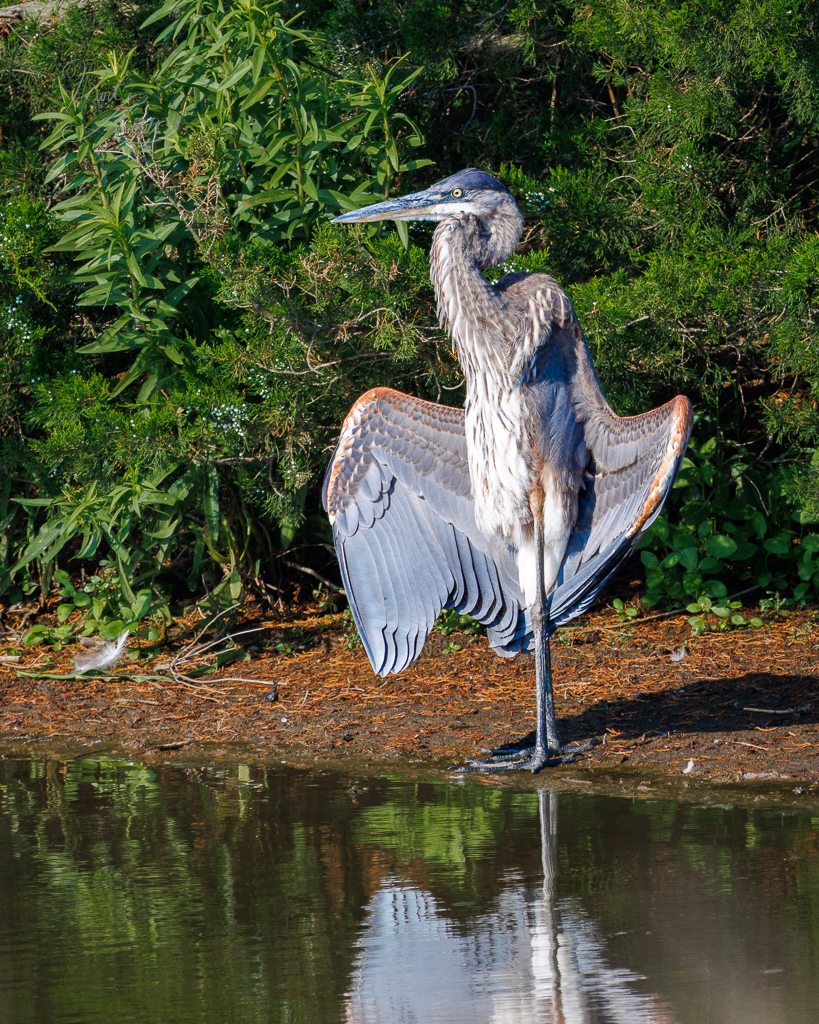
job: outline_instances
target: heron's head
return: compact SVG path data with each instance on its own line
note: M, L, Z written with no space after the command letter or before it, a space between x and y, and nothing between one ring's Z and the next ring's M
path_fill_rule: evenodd
M507 188L488 173L472 168L461 171L424 190L402 197L381 202L335 217L332 223L373 222L387 220L425 220L438 221L461 215L472 215L478 219L494 243L491 249L497 249L483 265L489 265L501 261L516 248L522 228L522 219L514 198Z

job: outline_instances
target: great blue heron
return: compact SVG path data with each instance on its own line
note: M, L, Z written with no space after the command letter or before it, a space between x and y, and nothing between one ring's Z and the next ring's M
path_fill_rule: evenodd
M490 174L468 168L425 190L336 217L337 223L401 220L437 220L429 256L440 321L449 327L467 383L464 411L425 401L387 388L376 388L359 397L346 419L325 479L324 503L331 520L344 585L358 630L374 671L384 675L402 670L418 656L441 608L453 608L486 624L490 644L501 656L512 656L534 639L537 707L535 746L470 763L478 769L527 768L534 770L572 755L557 739L548 639L556 629L584 611L619 570L664 503L685 452L692 422L691 403L681 396L643 415L619 418L607 404L570 300L549 275L512 273L492 285L481 271L501 264L516 250L524 223L512 194Z

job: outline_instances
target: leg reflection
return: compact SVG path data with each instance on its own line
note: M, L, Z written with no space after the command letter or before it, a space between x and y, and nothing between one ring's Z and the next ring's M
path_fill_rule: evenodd
M358 941L356 961L346 1002L347 1024L395 1024L419 1020L429 1024L624 1024L670 1024L674 1019L656 996L636 990L644 978L618 959L600 924L570 890L572 864L563 860L564 877L560 885L559 794L543 789L537 793L537 807L518 818L517 849L526 851L517 864L499 861L496 872L484 870L485 848L473 833L474 819L463 819L463 828L448 833L448 848L461 854L462 889L452 887L450 874L436 875L435 860L412 859L384 878L369 902L367 916ZM570 828L574 797L564 797L564 831ZM531 860L539 836L541 847L542 882L537 876L537 860ZM471 900L474 910L464 913Z
M532 973L536 1006L530 1019L565 1024L672 1024L674 1018L656 997L635 991L634 983L646 979L623 966L613 966L607 941L603 936L599 925L591 919L577 899L559 896L558 791L539 790L538 801L543 876L542 897L534 903L530 931ZM494 1019L503 1020L501 1014Z

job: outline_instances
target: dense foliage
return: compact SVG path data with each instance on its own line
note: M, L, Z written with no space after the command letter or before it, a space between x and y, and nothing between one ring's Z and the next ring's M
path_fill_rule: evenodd
M0 46L0 183L5 197L0 212L0 438L1 590L21 610L59 601L56 637L171 617L174 606L199 599L223 608L251 590L275 600L297 577L311 581L334 574L317 487L339 423L357 394L379 382L455 404L462 399L460 370L437 326L426 264L427 228L334 230L328 219L341 210L427 183L470 164L503 176L527 214L524 242L509 267L550 271L572 295L610 401L619 413L636 412L684 391L696 404L695 439L669 508L643 549L648 604L662 600L690 606L693 628L744 621L733 597L743 591L773 603L816 598L819 579L819 356L814 345L818 280L819 54L814 5L808 0L662 0L393 2L175 0L139 6L102 0L89 12L13 27Z

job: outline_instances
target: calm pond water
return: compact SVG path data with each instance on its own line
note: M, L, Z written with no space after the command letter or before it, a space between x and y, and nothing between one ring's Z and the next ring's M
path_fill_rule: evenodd
M301 1022L370 1024L528 1022L814 1024L819 1014L819 818L809 814L683 805L549 792L517 792L482 784L419 783L276 768L147 766L111 760L0 761L0 1021L9 1024Z

